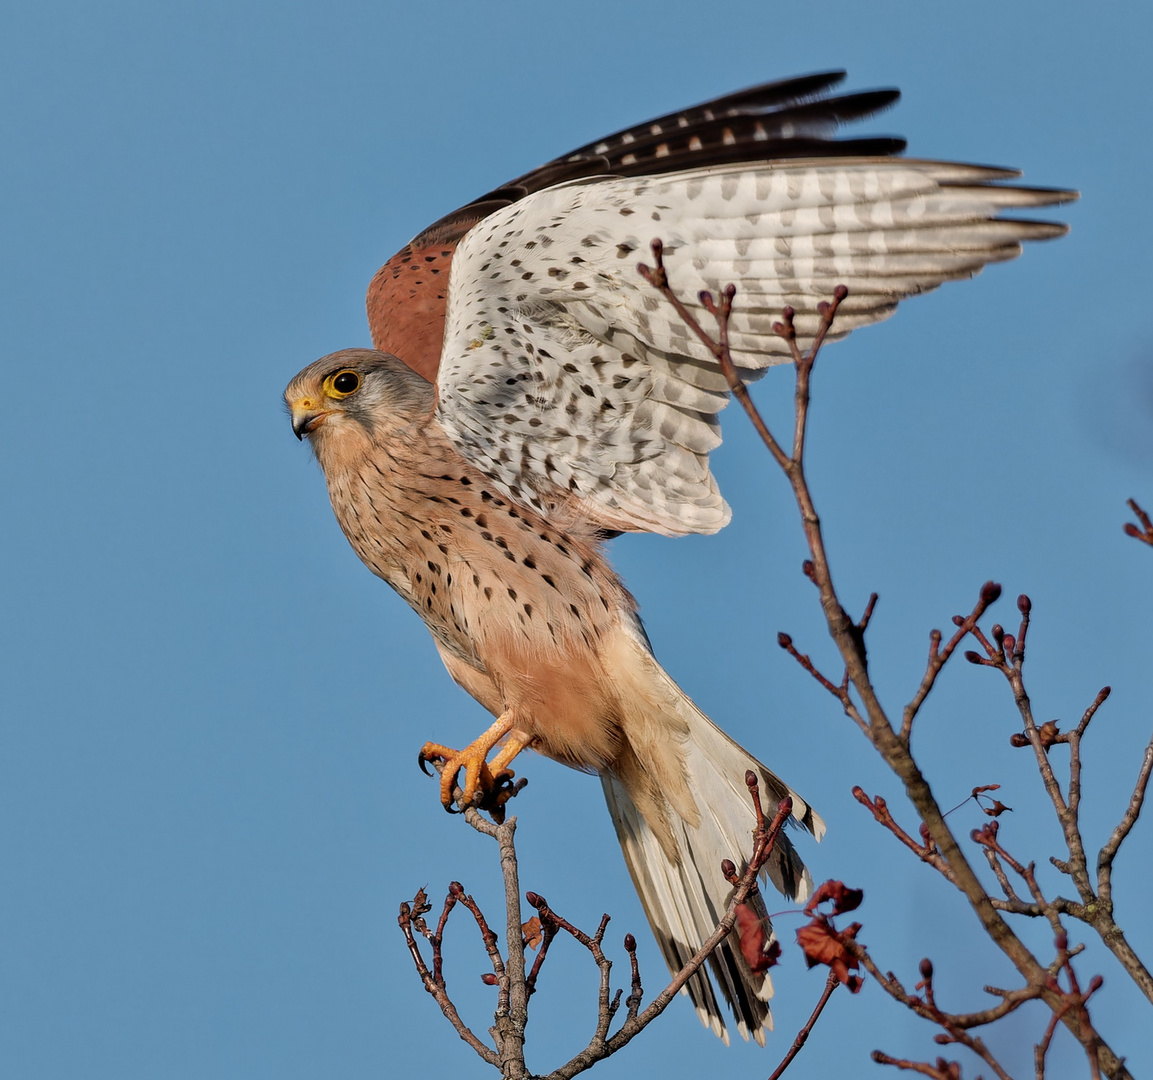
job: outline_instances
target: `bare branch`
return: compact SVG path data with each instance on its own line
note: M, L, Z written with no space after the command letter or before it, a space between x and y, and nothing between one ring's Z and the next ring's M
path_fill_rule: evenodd
M496 1067L500 1068L500 1058L494 1050L483 1043L462 1020L454 1004L449 997L442 980L438 983L426 965L413 933L414 922L429 908L423 899L422 890L411 904L401 903L398 923L404 935L419 976L426 990L434 997L442 1012L459 1035L483 1060Z
M821 308L822 324L812 349L804 356L797 346L791 311L786 310L783 322L773 328L790 345L795 371L793 454L786 455L755 410L746 409L772 456L788 480L797 503L811 557L804 570L817 587L828 629L845 665L844 693L852 687L860 703L861 729L900 780L926 828L926 847L930 840L951 872L953 884L965 895L983 929L1052 1010L1061 1010L1064 995L1053 986L1047 969L1006 922L959 845L909 749L912 719L932 686L941 661L939 638L932 639L926 676L896 731L870 681L863 629L848 616L834 587L822 532L803 466L812 370L821 343L847 290L839 285L832 303ZM967 628L986 649L985 658L974 652L966 654L974 663L999 667L1010 681L1047 789L1061 818L1071 856L1070 865L1083 900L1090 900L1081 886L1088 884L1080 834L1048 764L1046 740L1051 745L1056 729L1044 732L1035 724L1021 678L1031 605L1024 595L1017 602L1023 619L1015 637L998 629L991 644L971 617ZM1060 1019L1105 1073L1117 1080L1128 1080L1130 1072L1092 1026L1085 1009L1069 1009ZM735 291L730 285L721 304L708 307L718 320L719 340L711 339L694 320L689 325L728 372L727 324ZM653 246L658 258L658 271L641 270L684 317L684 309L669 287L658 244ZM1001 588L989 581L983 588L977 605L982 611L997 599ZM746 399L730 375L729 384L744 406ZM821 676L821 683L841 698L835 684ZM959 630L967 620L956 618Z

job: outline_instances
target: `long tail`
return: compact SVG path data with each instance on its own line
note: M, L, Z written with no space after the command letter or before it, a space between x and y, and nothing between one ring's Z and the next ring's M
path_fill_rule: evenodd
M747 769L758 773L765 807L771 808L787 795L793 797L792 819L820 840L826 826L806 801L705 716L645 649L637 648L630 664L637 686L623 726L630 745L611 771L602 774L603 788L630 874L666 962L673 973L681 968L721 920L733 890L720 871L726 857L743 869L750 849L755 817L745 779ZM709 969L735 1017L740 1034L763 1045L772 1021L768 1001L774 991L768 973L754 973L742 955L735 930L710 958ZM786 897L804 900L812 890L812 878L792 843L782 834L762 874ZM728 1032L711 981L703 968L685 986L703 1024L728 1043ZM767 911L758 893L751 902L768 924ZM661 716L654 716L651 706L659 705Z

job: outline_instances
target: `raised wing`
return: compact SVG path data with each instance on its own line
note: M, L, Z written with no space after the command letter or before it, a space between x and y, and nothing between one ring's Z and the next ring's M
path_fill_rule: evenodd
M904 140L890 136L839 140L831 138L839 124L867 117L897 101L900 92L890 89L828 97L828 91L846 77L841 70L763 84L622 130L562 156L479 197L426 228L379 270L368 289L367 310L374 347L397 356L430 381L435 381L442 345L449 268L458 244L475 225L489 215L547 187L586 177L654 175L754 158L783 158L892 154L904 149Z
M454 257L439 381L438 418L461 451L515 499L545 510L576 500L582 514L603 528L680 534L717 531L730 516L709 469L708 453L721 442L717 414L729 398L721 370L661 297L638 276L636 265L655 236L663 239L671 285L693 307L699 290L738 286L730 335L736 362L748 378L788 356L785 344L771 329L787 304L795 309L799 336L815 332L818 304L844 283L850 293L839 309L832 338L890 315L899 300L1019 254L1022 241L1062 235L1064 225L1001 217L1002 211L1053 205L1076 198L1075 192L1004 185L1015 172L961 164L876 157L748 163L649 177L583 180L545 189L496 211L471 228Z

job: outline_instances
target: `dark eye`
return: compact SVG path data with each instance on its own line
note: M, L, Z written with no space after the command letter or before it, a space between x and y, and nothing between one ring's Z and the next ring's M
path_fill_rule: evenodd
M350 371L342 371L333 377L332 386L338 393L348 395L356 391L359 387L361 382L360 377L356 372Z

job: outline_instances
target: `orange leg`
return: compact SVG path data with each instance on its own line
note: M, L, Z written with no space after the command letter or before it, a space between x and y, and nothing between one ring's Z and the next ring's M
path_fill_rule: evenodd
M442 761L440 784L441 801L447 810L452 807L454 790L459 772L464 768L466 775L461 804L465 808L475 803L486 807L490 801L495 809L501 806L513 792L505 790L514 774L507 766L531 741L521 733L512 734L513 721L506 713L467 747L459 751L431 742L425 744L419 755L419 762ZM490 764L486 760L488 753L504 736L510 736Z

